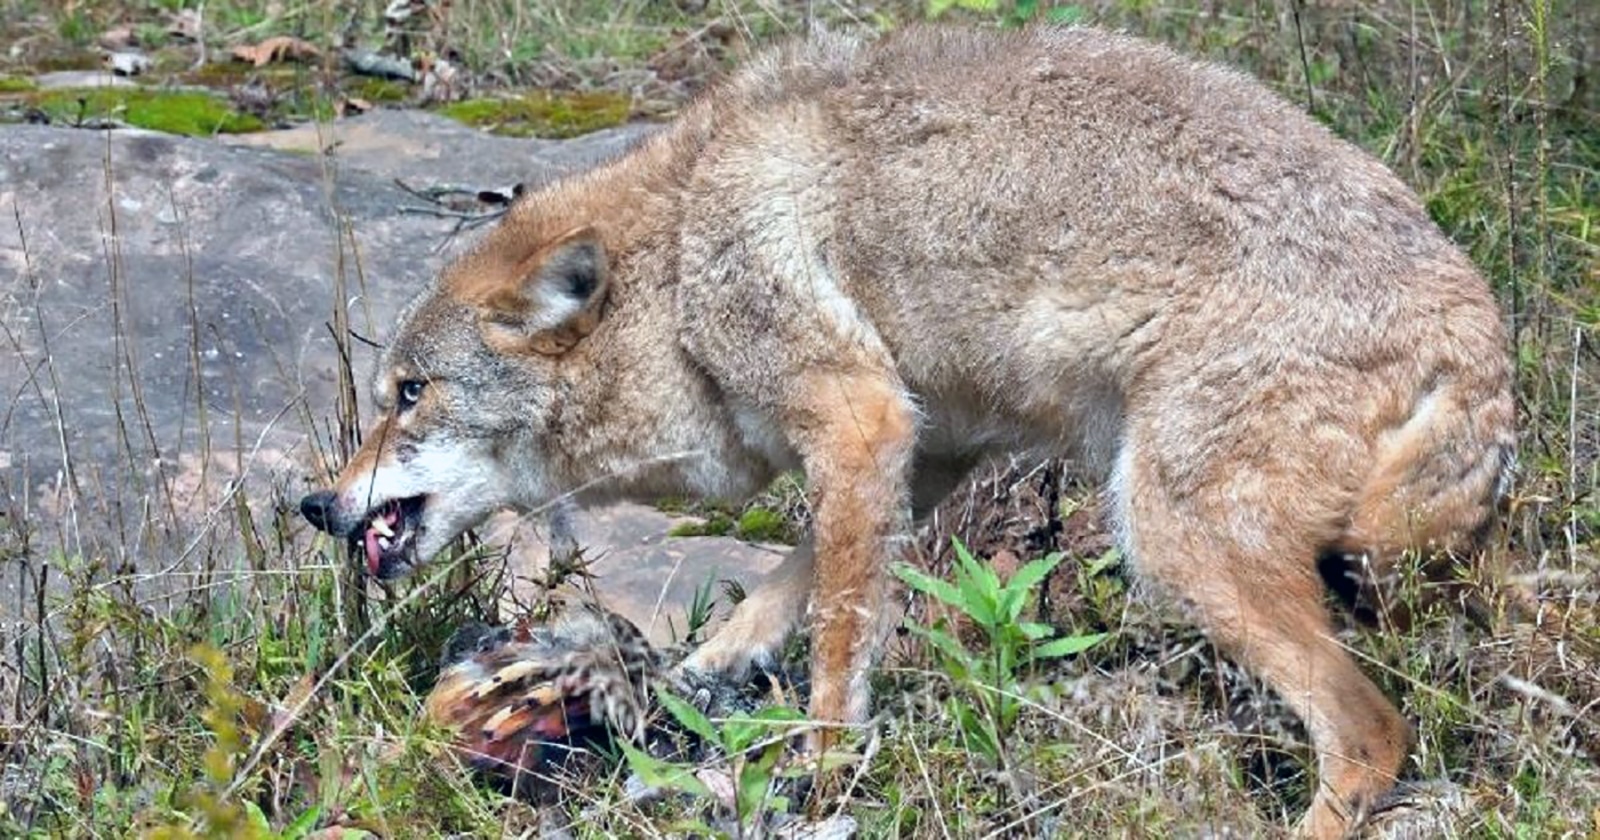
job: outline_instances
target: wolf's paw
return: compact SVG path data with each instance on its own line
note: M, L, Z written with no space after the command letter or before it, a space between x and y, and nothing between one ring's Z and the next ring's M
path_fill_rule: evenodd
M708 640L697 648L685 659L679 668L697 671L703 674L717 674L732 680L745 680L754 669L770 671L777 669L780 654L797 622L797 612L782 592L759 590L738 605L726 623Z
M749 638L737 638L725 628L693 651L678 667L679 672L691 672L702 677L717 677L725 681L744 682L754 670L773 670L776 666L776 646L753 644Z

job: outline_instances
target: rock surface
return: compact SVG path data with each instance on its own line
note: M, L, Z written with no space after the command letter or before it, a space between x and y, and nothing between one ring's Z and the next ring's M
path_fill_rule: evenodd
M68 70L48 72L32 77L32 81L39 90L47 90L71 88L121 87L130 88L139 86L135 81L115 74L108 69L97 70Z
M228 524L212 529L236 477L255 494L266 486L283 506L310 486L309 476L327 468L326 443L334 423L337 353L331 334L336 308L344 306L353 332L381 341L400 305L477 233L453 234L459 221L397 186L503 189L520 182L532 187L615 154L650 129L628 126L565 142L495 138L422 112L380 111L332 124L235 138L229 144L131 130L106 132L24 125L0 126L0 510L40 538L84 555L104 550L144 575L178 564L199 545L193 528L227 534ZM646 625L665 580L674 599L718 571L769 568L777 555L726 540L667 541L667 517L641 508L621 508L579 518L578 534L611 589L629 602L613 606ZM362 399L373 353L357 342L352 361ZM152 509L193 527L156 526ZM160 538L126 540L129 527ZM123 534L103 547L95 535ZM532 547L523 558L535 564L542 553Z

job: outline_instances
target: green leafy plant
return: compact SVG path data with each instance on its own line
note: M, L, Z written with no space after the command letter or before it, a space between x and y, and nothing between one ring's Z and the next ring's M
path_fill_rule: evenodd
M944 14L954 8L978 12L992 12L997 10L999 6L998 0L928 0L927 13L930 18L935 18Z
M685 644L697 644L701 641L700 635L711 622L717 601L714 595L716 580L714 576L708 576L695 590L685 613L685 629L682 637L678 639L678 629L674 621L668 616L669 629L672 633L675 641Z
M753 505L736 515L726 510L714 508L705 511L702 520L684 522L673 526L668 532L669 536L678 537L729 536L751 542L782 543L794 543L798 536L796 526L780 512L760 505Z
M927 0L927 14L928 18L937 18L954 9L994 16L1003 27L1017 28L1039 19L1052 24L1065 25L1080 22L1084 16L1083 8L1075 5L1041 7L1040 0L1017 0L1011 3L1002 3L998 0Z
M727 514L720 512L713 512L703 520L686 522L675 525L667 532L670 537L689 537L726 536L734 532L737 523Z
M1040 18L1048 23L1056 25L1071 25L1081 22L1085 15L1083 8L1077 5L1051 6L1042 9L1039 0L1016 0L1010 12L1004 16L1002 21L1004 25L1016 27Z
M961 691L950 699L950 708L971 747L998 763L1005 763L1004 744L1024 704L1022 676L1037 660L1066 656L1084 651L1106 638L1104 633L1058 636L1051 625L1021 620L1037 586L1064 558L1056 552L1022 566L1004 583L989 565L979 562L959 539L952 538L956 561L953 582L939 579L901 563L893 571L911 587L966 615L986 638L985 650L972 651L943 618L929 627L908 621L908 629L929 643L945 672Z
M265 816L255 804L228 796L224 792L238 761L247 751L239 720L250 700L234 686L234 670L226 655L215 645L200 643L191 648L190 655L205 676L204 691L207 703L199 715L214 739L202 758L205 782L184 793L180 798L191 813L153 830L150 835L157 838L230 837L268 838L301 836L315 824L317 813L309 812L309 822L304 815L283 835L274 834Z
M255 803L246 801L243 805L247 815L249 825L255 837L265 840L302 840L310 835L315 827L320 814L320 807L313 806L303 812L282 831L275 831L263 811ZM356 837L369 836L364 832L351 830L343 833Z
M767 706L746 717L724 719L714 722L691 704L662 690L658 695L662 706L685 729L719 750L728 758L732 788L732 804L739 838L756 829L760 815L770 811L787 812L789 799L774 792L773 783L788 774L782 763L789 734L805 717L796 710L782 706ZM688 794L715 803L723 801L690 765L654 757L630 744L622 743L622 748L629 766L647 784ZM696 826L700 830L716 834L705 826Z

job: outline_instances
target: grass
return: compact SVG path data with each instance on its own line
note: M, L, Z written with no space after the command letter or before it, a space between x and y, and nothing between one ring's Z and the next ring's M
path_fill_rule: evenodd
M249 494L152 492L151 531L184 535L152 550L151 537L38 533L48 521L13 507L0 520L0 573L15 585L0 680L0 832L19 835L226 834L224 826L343 826L385 835L512 834L574 819L577 836L658 835L694 811L680 799L644 806L623 801L618 775L572 783L564 804L537 809L476 785L445 758L443 735L420 724L419 706L448 628L470 618L502 619L500 567L491 558L465 562L402 595L366 589L337 549L310 535L293 513L294 490L252 481ZM1372 0L1356 3L1094 1L1044 4L1036 11L1129 30L1246 68L1394 167L1493 282L1514 330L1524 428L1519 473L1498 555L1537 596L1565 646L1557 656L1505 622L1487 631L1456 615L1430 614L1408 633L1351 633L1349 643L1417 725L1413 778L1448 782L1469 801L1438 833L1493 838L1600 834L1600 778L1591 751L1597 645L1600 411L1595 333L1600 311L1600 103L1587 59L1600 47L1600 5L1564 0ZM1002 769L971 759L953 698L962 692L921 646L902 643L875 679L885 721L843 806L871 836L975 836L1049 830L1075 835L1189 835L1221 826L1250 835L1273 832L1307 802L1304 733L1277 701L1213 652L1175 613L1132 596L1088 528L1094 503L1060 474L1028 470L989 477L969 515L945 520L985 556L1066 553L1036 608L1055 623L1111 635L1098 647L1038 676L1019 691ZM455 56L477 96L516 98L552 91L628 101L629 114L665 114L752 45L801 26L808 5L834 25L894 26L927 14L924 3L648 2L457 0L446 17L387 32L375 9L327 0L210 0L201 38L212 53L274 35L297 35L327 49L346 36L420 56ZM151 50L194 51L166 30L167 13L197 5L179 0L0 0L3 91L31 97L22 80L44 67L96 65L90 46L109 27L131 25ZM304 426L333 464L353 443L354 403L305 407ZM84 516L105 505L95 469L141 475L131 445L122 465L78 465L69 477ZM941 16L1000 26L1027 11L1015 3L953 3ZM336 65L299 69L276 84L321 95L350 82ZM727 529L772 535L772 511L793 522L787 503L766 502L726 517ZM123 560L177 569L155 588ZM234 456L220 440L209 470L222 475ZM1580 705L1569 715L1548 694Z

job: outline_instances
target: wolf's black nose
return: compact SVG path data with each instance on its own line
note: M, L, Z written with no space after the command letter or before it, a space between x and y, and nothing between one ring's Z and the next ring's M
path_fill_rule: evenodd
M300 511L303 517L316 528L325 532L333 533L331 522L333 512L332 508L336 495L333 491L319 491L305 496L300 503Z

